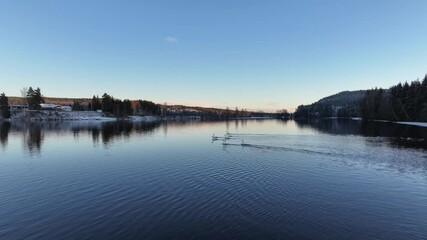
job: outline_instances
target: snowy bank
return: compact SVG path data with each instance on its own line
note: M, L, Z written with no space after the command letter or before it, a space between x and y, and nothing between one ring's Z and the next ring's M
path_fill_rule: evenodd
M415 126L423 127L427 127L427 122L396 122L384 120L370 120L368 121L383 122L399 124ZM360 121L363 119L361 118L352 118L350 119Z
M132 121L137 121L152 122L160 120L156 117L152 116L129 116L128 119Z
M65 111L43 110L16 110L12 112L11 121L110 121L125 120L147 122L152 122L160 120L156 117L152 116L131 116L123 118L119 118L107 116L105 113L93 111Z
M26 110L24 111L13 111L12 114L11 121L70 121L116 121L117 119L112 117L108 117L102 113L91 111L73 111L69 112L61 111L37 110L31 111L33 110Z
M396 122L394 123L409 125L417 126L422 127L427 127L427 122Z

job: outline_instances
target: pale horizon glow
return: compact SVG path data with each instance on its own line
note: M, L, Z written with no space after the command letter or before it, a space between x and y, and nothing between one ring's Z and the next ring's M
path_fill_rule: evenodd
M324 97L346 90L369 89L375 87L387 88L399 82L412 81L423 77L427 72L427 22L425 18L426 1L381 0L375 1L263 1L259 0L177 1L103 1L99 0L53 1L22 1L2 0L0 5L0 91L9 96L19 96L21 88L32 86L41 88L43 95L51 97L88 98L106 92L120 99L146 99L157 103L178 104L197 106L270 111L285 109L292 111L299 105L312 103Z

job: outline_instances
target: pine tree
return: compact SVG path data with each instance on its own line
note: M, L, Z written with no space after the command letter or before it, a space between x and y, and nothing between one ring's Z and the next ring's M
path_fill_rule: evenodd
M37 88L35 91L31 86L28 90L26 97L27 99L28 106L30 110L38 110L41 108L39 104L44 103L44 99L42 96L40 88Z
M72 107L73 111L83 111L83 107L79 101L78 100L74 100L73 103Z
M100 110L102 109L102 105L101 101L98 96L96 96L94 95L91 101L88 106L89 110L95 111Z
M420 97L421 106L420 107L421 109L419 119L421 121L427 121L427 74L426 74L421 84Z
M137 110L139 114L153 115L157 115L160 116L161 114L161 107L159 104L155 104L154 102L143 100L139 100L138 103L138 110Z
M127 116L128 116L133 114L133 110L131 101L127 99L126 98L123 102L123 114Z
M113 113L114 109L114 98L109 95L106 93L104 93L102 97L101 103L102 105L102 111L105 112L109 113Z
M29 109L33 109L34 105L32 96L34 95L34 91L32 87L30 87L27 92L26 96L28 107Z
M8 97L4 94L6 93L2 93L0 96L0 112L3 118L10 118L11 116L10 109L9 111Z

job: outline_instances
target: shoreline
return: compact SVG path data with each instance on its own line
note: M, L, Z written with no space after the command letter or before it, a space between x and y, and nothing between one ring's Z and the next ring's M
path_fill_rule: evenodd
M427 127L427 122L409 122L397 121L379 120L366 120L369 121L380 122L387 123L391 123L405 125L415 126L422 127ZM361 121L364 119L360 118L353 117L349 119L357 121Z
M154 116L138 116L114 117L109 116L104 113L97 112L91 111L60 111L38 110L28 110L26 111L17 111L13 112L11 118L7 119L0 119L1 121L18 122L42 122L65 121L84 121L101 122L118 121L153 122L161 120Z

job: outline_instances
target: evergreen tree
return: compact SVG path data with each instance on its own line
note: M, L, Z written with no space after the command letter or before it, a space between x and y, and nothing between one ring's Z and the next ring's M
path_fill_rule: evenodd
M370 90L366 91L364 99L361 102L361 109L362 117L365 119L380 119L384 120L384 116L380 116L380 110L384 100L384 90L380 88L380 89L375 88Z
M155 115L160 116L161 114L161 107L159 104L155 104L154 102L143 100L139 100L137 105L137 111L139 114L150 115Z
M112 113L116 116L123 116L123 105L122 101L117 99L113 99L113 111Z
M2 93L0 96L0 112L3 118L10 118L11 114L9 109L8 98L5 94L6 93Z
M104 93L102 97L101 103L102 105L102 111L108 113L113 113L114 109L114 98L109 95L106 93Z
M422 121L427 121L427 73L421 83L421 88L419 96L421 104L420 105L420 113L419 120Z
M229 119L231 115L231 111L229 107L226 107L225 114L225 118L228 119Z
M89 104L88 109L93 111L102 110L102 105L101 101L98 96L96 96L94 95L90 103Z
M73 111L83 111L84 109L80 102L76 100L74 100L72 107Z
M29 88L26 95L27 102L29 109L31 109L35 106L34 105L32 97L34 95L34 91L32 87L29 87Z
M133 110L131 101L127 99L126 98L123 102L123 114L127 116L128 116L133 114Z
M40 88L37 88L35 91L31 86L28 90L26 97L27 99L28 106L30 110L38 110L41 108L39 104L44 103L44 99L42 96Z

